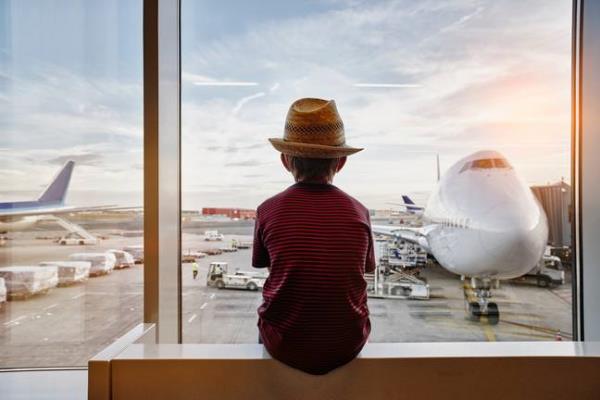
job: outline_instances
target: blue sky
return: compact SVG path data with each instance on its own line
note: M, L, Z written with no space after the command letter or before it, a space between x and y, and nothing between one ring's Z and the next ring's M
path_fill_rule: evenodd
M288 105L298 97L334 98L346 125L347 142L366 149L351 158L335 183L371 207L386 207L404 192L428 192L435 180L435 154L439 152L443 170L472 151L492 148L504 153L530 184L556 181L569 173L570 108L570 3L564 0L526 1L507 0L399 1L316 1L296 2L200 1L182 0L183 124L183 174L184 208L221 205L252 207L291 182L266 138L280 136ZM95 195L79 196L77 200L92 203L123 199L128 192L133 200L141 202L142 170L141 1L16 1L0 0L0 131L1 191L38 190L67 157L79 162L73 182L73 192L94 191ZM356 87L361 83L411 84L406 88Z

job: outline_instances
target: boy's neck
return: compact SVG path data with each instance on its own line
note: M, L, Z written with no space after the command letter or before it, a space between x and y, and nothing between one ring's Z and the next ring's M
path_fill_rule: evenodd
M297 180L296 183L315 184L332 184L333 180L324 178L320 178L322 179L307 179Z

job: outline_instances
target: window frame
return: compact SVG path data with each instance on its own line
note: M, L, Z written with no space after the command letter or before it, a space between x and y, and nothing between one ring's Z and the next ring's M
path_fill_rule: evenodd
M167 331L171 341L177 336L177 343L182 343L181 320L181 268L165 265L177 262L180 266L179 259L163 257L161 252L168 251L167 243L176 244L181 251L181 215L175 220L162 220L159 225L159 207L165 207L172 213L175 207L181 208L181 179L180 175L181 157L180 147L181 143L180 118L181 100L181 68L180 45L181 1L177 0L160 1L160 7L157 0L144 0L144 35L145 151L145 178L151 180L145 184L145 242L146 260L152 263L150 268L146 267L144 289L144 323L157 323L158 331L157 343L165 343ZM597 230L600 237L600 210L595 210L588 206L591 199L597 199L600 205L600 190L598 194L583 190L582 171L586 170L586 177L591 176L595 166L600 167L600 161L594 165L592 158L583 156L592 150L589 145L585 150L582 145L582 118L585 107L581 107L582 101L582 74L584 70L593 71L592 63L600 68L600 60L583 60L582 42L585 0L573 0L572 31L572 85L571 171L574 214L573 234L575 263L573 269L573 341L579 341L589 338L600 339L600 318L585 326L584 320L591 319L593 311L600 306L600 292L592 297L593 290L584 290L596 283L600 284L600 267L598 274L591 274L587 271L592 265L585 265L583 261L594 256L600 260L600 247L596 253L592 253L593 246L582 246L582 241L592 228L589 224L583 224L583 215L589 216L593 214L598 216ZM158 90L169 86L173 90L177 90L179 94L177 108L179 119L176 125L170 128L161 124L162 130L156 126L155 115L160 119L165 107L171 106L150 97L146 100L146 92L160 99L163 94ZM169 183L160 180L166 176L159 176L158 165L165 169L165 159L172 161L172 166L177 167L178 202L169 206L161 196L161 189ZM161 38L157 31L163 34L162 26L147 24L146 17L162 20L163 14L168 14L169 27L178 31L177 37L171 36L171 42ZM177 57L165 58L160 50L166 46L177 49ZM156 67L159 62L165 69L170 61L170 72L178 71L179 75L175 83L173 75L162 74L163 69ZM171 286L158 286L159 275L162 279L167 274ZM159 146L177 142L177 148L169 151ZM176 225L176 230L166 230L167 224ZM153 78L146 79L146 67ZM168 287L177 289L172 292L166 292ZM588 280L583 282L584 271ZM155 16L150 10L156 11L159 15ZM596 147L600 153L600 141ZM158 246L151 245L157 239ZM596 28L600 31L600 22Z

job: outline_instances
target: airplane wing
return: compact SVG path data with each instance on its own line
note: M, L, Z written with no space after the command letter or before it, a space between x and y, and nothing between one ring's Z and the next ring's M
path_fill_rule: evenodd
M0 210L0 218L20 217L46 215L53 215L74 213L83 212L102 211L119 210L119 207L111 205L105 206L79 207L62 206L38 208L24 209L8 209Z
M402 239L409 242L414 243L420 246L428 252L430 252L430 247L427 238L427 234L437 226L434 224L421 227L396 226L390 225L372 225L372 231L376 234Z

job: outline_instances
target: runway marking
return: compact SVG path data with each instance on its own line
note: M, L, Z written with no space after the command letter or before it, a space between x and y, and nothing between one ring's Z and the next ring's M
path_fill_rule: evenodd
M19 321L27 317L28 316L21 316L9 321L4 323L3 325L6 326L13 324L17 324L18 326L18 321Z
M71 299L75 299L74 300L82 297L85 296L86 293L81 293L77 295L71 297Z
M214 299L215 297L215 293L214 293L210 295L210 299Z
M205 303L202 304L200 308L200 310L203 310L207 305L206 301Z
M54 304L53 304L44 308L44 310L48 310L56 307L57 306L59 305L56 303Z
M197 314L193 314L188 320L188 323L191 323L197 316Z
M482 316L480 319L480 323L482 324L482 328L484 332L484 334L489 342L494 342L496 341L496 337L494 332L491 328L489 324L487 316Z

